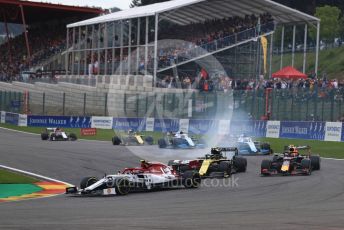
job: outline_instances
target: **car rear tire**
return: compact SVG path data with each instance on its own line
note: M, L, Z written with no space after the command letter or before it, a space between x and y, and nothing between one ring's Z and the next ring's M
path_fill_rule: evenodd
M269 173L271 169L271 165L272 161L270 160L263 160L261 164L261 174L264 175L270 175ZM263 170L267 170L268 171L264 173Z
M45 132L43 133L41 133L41 139L44 140L48 140L49 138L49 134Z
M145 142L149 145L153 145L154 141L153 137L152 136L149 136L145 137Z
M320 170L320 157L318 156L310 156L311 163L312 167L312 170Z
M222 176L226 176L226 175L230 176L231 174L231 166L229 162L227 161L221 161L219 164L219 171L225 175Z
M194 171L192 171L190 170L183 173L183 184L185 188L198 188L201 182L201 178L199 173Z
M180 165L179 167L179 171L183 173L184 172L191 170L190 169L189 165Z
M72 141L76 141L77 139L77 138L76 134L72 133L70 133L69 136L69 140Z
M233 162L235 167L236 167L237 172L246 172L247 166L247 159L242 157L236 157L234 158L234 162Z
M85 179L84 177L80 183L80 188L82 189L86 189L84 188L88 187L93 184L97 182L98 180L98 178L94 177L85 177Z
M166 148L167 147L167 143L165 139L159 139L158 142L159 148Z
M120 179L116 179L114 186L115 190L117 195L127 195L130 191L130 183L128 179L126 178L118 178Z
M302 170L306 170L308 176L309 175L311 174L312 167L311 160L309 159L303 159L302 158L301 163Z
M114 145L120 145L122 141L121 140L118 136L114 136L112 139L113 146Z

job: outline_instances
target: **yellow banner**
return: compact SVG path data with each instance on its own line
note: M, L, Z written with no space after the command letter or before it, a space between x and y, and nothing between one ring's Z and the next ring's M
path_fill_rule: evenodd
M268 73L267 72L267 48L268 42L266 37L264 36L262 36L261 39L261 44L263 49L264 61L264 74Z

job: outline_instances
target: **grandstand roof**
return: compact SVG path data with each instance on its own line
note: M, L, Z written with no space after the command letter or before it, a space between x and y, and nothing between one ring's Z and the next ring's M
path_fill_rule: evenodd
M125 10L75 23L69 25L66 27L75 27L107 22L155 15L158 14L164 19L172 21L181 25L202 22L209 19L220 18L218 19L234 16L239 16L241 17L253 14L258 15L266 13L270 13L276 22L283 23L311 22L319 21L319 19L299 11L269 0L198 0L172 0L170 1L132 8Z
M68 17L79 17L85 15L89 16L87 17L97 16L104 12L102 9L98 8L72 6L57 4L45 3L28 1L18 0L0 0L0 9L4 9L4 12L6 12L6 19L8 23L14 23L21 24L22 22L19 5L22 5L24 10L25 16L26 24L32 24L44 21ZM3 16L0 14L0 21L3 21Z

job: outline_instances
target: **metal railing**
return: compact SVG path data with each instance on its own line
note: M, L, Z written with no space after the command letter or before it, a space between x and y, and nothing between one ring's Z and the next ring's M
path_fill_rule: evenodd
M223 49L223 48L234 45L240 42L254 38L269 32L273 31L275 27L274 22L270 22L263 25L261 25L259 33L258 34L257 28L251 28L231 35L221 38L215 40L202 45L191 48L187 48L186 50L180 52L175 56L171 59L167 59L159 62L159 68L163 68L178 64L191 59L196 58L207 53L212 52Z
M26 110L28 113L42 115L92 115L122 117L144 117L167 118L190 118L188 117L203 119L229 119L233 110L233 119L241 120L244 119L261 119L266 113L266 99L269 98L270 116L270 120L318 121L338 121L344 119L344 89L332 89L314 88L313 90L303 89L274 89L267 97L265 89L257 90L236 90L229 92L209 92L185 91L177 93L161 92L155 92L133 93L128 92L122 93L103 93L95 92L84 93L62 92L58 93L54 92L30 92L26 95L20 92L10 92L0 91L0 110L22 113Z

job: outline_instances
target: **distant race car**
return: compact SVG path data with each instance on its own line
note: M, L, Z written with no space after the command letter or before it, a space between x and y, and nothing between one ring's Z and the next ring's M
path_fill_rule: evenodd
M41 133L41 138L42 140L59 141L73 141L77 140L77 138L76 134L72 133L69 134L65 132L60 128L46 128L46 130L45 131Z
M136 132L132 131L134 130L130 130L126 133L128 134L123 135L119 134L114 136L112 139L113 146L114 145L143 145L145 144L152 145L154 141L153 137L141 135Z
M172 132L167 133L164 137L158 140L158 144L160 148L177 148L181 149L196 148L205 148L206 144L204 140L193 137L189 137L188 134L184 133L180 131L176 133L170 133Z
M74 187L66 188L66 194L89 195L126 195L130 192L137 191L146 191L159 189L178 188L182 187L189 188L198 188L201 182L200 174L192 170L181 172L176 170L172 170L169 166L158 162L153 162L141 161L141 166L136 168L126 168L120 173L112 175L107 175L103 178L99 180L95 177L87 177L82 180L80 184L80 188Z
M192 160L171 160L167 163L175 170L183 171L194 170L199 173L201 177L227 177L234 173L245 172L247 167L247 159L242 157L238 156L238 149L235 147L218 147L216 148L212 148L210 154L206 154L205 156L198 159Z
M258 141L253 141L251 137L248 137L244 135L241 135L238 139L236 145L239 151L239 155L268 155L273 154L273 150L271 148L270 144L265 142L266 143L262 143Z
M281 175L310 175L313 170L320 170L320 156L316 155L311 155L310 148L309 146L295 146L291 145L285 147L284 153L274 155L273 160L263 160L261 164L261 175L265 176L278 174ZM303 155L299 154L299 150L308 150L307 154Z

